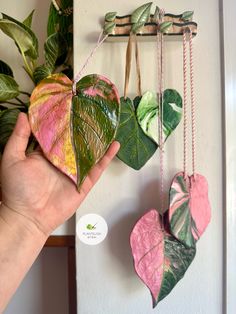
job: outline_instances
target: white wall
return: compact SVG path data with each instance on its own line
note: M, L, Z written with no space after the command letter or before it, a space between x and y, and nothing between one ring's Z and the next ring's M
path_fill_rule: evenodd
M78 314L146 314L150 313L175 314L222 314L222 289L223 283L222 266L222 174L221 159L222 149L221 126L221 98L219 32L219 14L218 1L213 0L205 1L181 0L177 1L161 0L157 3L169 12L178 14L186 10L195 9L195 19L199 24L199 35L194 39L195 53L195 79L197 106L197 166L198 172L205 175L209 182L209 191L212 208L212 222L197 246L197 255L182 281L178 284L170 295L158 305L156 309L152 311L150 293L135 274L129 244L129 234L136 220L148 209L159 205L158 189L159 173L158 153L140 172L132 170L118 160L114 161L77 213L77 219L87 213L99 213L107 220L109 228L108 236L102 244L94 247L87 246L77 240ZM83 1L75 0L75 72L79 71L83 62L94 45L100 30L100 22L107 11L118 11L118 15L125 15L143 3L143 0L118 1L108 0L94 1L96 0ZM124 62L126 43L104 43L87 69L87 73L99 73L107 76L115 83L122 95L124 79ZM166 87L173 87L182 92L182 42L168 42L166 46ZM182 127L173 134L166 145L166 171L165 189L167 197L171 179L176 172L182 169ZM140 43L143 84L143 91L156 88L156 43ZM132 97L135 91L135 75L134 75L130 89Z
M224 187L225 195L225 211L226 233L225 244L226 258L225 256L226 264L226 286L225 284L226 297L225 301L228 313L235 313L236 305L235 291L236 289L236 274L235 270L236 248L235 244L236 232L236 196L235 192L236 186L236 166L235 159L236 147L235 128L236 106L235 108L236 98L236 62L235 58L236 50L236 42L231 37L231 30L236 18L236 3L232 0L222 0L222 4L224 21L224 26L223 30L224 36L224 46L222 50L224 53L224 100L225 104L224 117L225 145L225 179L226 183Z

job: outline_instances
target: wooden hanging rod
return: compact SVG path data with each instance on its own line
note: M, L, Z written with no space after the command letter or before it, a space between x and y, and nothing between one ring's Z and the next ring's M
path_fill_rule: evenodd
M188 29L192 31L193 36L197 36L197 23L192 21L186 22L182 20L182 15L176 15L168 13L164 15L163 22L173 22L172 26L169 28L167 33L164 33L164 35L172 39L176 39L181 36L182 36L184 31ZM131 20L131 15L126 15L124 16L116 16L114 22L116 25L112 34L109 34L108 41L123 41L130 36L131 29L132 25ZM157 23L153 21L154 15L150 15L150 17L148 21L137 34L137 36L143 39L150 40L154 39L152 38L157 35Z

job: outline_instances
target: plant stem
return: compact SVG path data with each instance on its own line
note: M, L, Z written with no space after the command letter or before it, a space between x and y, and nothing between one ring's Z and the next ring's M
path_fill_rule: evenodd
M33 72L27 61L26 57L23 51L21 49L21 53L24 61L25 67L25 69L28 74L33 81Z
M21 94L26 95L30 97L32 95L30 93L23 91L19 91Z
M22 105L25 106L25 104L22 100L17 97L14 98Z
M16 106L20 105L18 104L13 102L7 101L3 102L9 104L11 104ZM1 106L1 102L0 104Z

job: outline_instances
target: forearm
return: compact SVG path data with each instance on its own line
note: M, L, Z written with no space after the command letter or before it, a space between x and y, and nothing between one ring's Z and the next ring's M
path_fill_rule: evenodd
M37 257L43 246L47 238L40 230L24 217L10 210L3 205L0 205L0 313L2 313L12 296Z

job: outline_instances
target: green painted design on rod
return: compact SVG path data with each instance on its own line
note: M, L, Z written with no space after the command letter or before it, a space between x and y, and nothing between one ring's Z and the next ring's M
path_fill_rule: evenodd
M133 33L137 33L148 21L150 17L150 12L152 5L152 1L141 6L134 11L131 16L131 23L133 24L131 30Z

